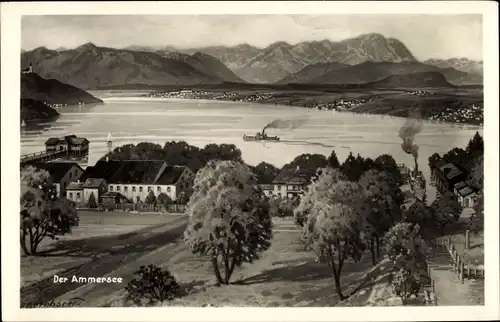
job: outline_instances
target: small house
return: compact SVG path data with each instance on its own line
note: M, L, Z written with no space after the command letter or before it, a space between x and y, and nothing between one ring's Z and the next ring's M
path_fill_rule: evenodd
M454 185L462 181L467 180L468 175L466 171L462 169L457 165L453 163L447 163L442 166L440 162L436 167L434 171L434 180L438 191L443 194L447 191L454 192Z
M46 152L49 153L60 151L66 151L68 155L73 156L84 156L88 155L89 149L89 141L85 138L81 138L74 135L70 135L60 138L49 138L45 143L46 148Z
M475 190L471 187L470 186L466 186L461 189L457 191L457 198L462 207L466 208L470 208L474 207L475 202L477 199L477 194Z
M79 165L75 163L65 162L52 162L48 163L37 163L36 166L38 168L47 171L50 175L50 180L56 187L56 195L58 198L66 196L66 191L68 186L71 182L79 179L83 172L83 169Z
M286 197L291 199L296 197L303 193L303 192L311 182L312 178L317 174L317 170L309 168L302 168L298 167L293 169L283 169L273 181L273 188L272 195L279 197Z
M66 190L66 198L78 204L80 204L84 202L83 195L83 183L79 181L75 181L77 182L71 182L68 186Z
M107 184L105 180L101 178L87 178L83 184L82 186L83 190L83 197L86 203L89 199L92 194L93 194L96 202L100 204L102 196L106 193L108 189Z

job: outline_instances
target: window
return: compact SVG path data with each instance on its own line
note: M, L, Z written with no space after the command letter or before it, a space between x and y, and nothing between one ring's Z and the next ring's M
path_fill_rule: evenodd
M280 185L278 185L278 190L282 190L282 186Z
M69 194L69 198L72 199L73 199L73 193L70 192Z
M116 190L118 191L121 191L121 187L119 186L118 185Z
M134 186L132 186L132 192L135 192L136 191L136 187Z
M278 193L278 196L280 199L282 195L280 194L282 193Z
M128 188L126 185L124 188L124 192L128 192Z
M139 196L136 197L136 202L139 203L141 201Z
M161 188L159 185L157 188L157 192L161 192Z
M171 187L167 187L167 192L171 192Z
M79 199L80 199L80 194L78 191L76 194L76 198Z
M152 188L150 187L148 187L147 191L150 192L152 191Z
M69 172L69 177L71 180L72 176L72 172Z
M143 187L141 187L143 186L139 187L139 192L142 192L143 191Z
M111 191L113 191L113 186L111 184L109 187L110 192Z

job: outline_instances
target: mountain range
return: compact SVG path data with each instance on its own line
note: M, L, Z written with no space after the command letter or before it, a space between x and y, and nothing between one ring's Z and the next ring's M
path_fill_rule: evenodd
M435 72L442 73L447 81L455 85L482 84L482 63L464 58L444 60L435 59L419 62L401 41L375 33L371 33L337 42L327 40L304 42L293 45L283 42L276 42L264 48L258 48L244 43L233 47L216 46L200 48L182 49L171 47L130 46L122 49L99 47L89 43L74 49L64 49L52 50L42 47L21 53L23 67L33 61L34 70L43 77L52 78L83 88L94 88L135 84L158 85L186 85L231 83L310 83L337 84L366 83L375 82L393 75L426 72Z
M296 73L290 75L278 82L282 84L287 83L343 84L358 84L375 82L390 76L397 75L410 74L426 72L437 72L442 74L447 81L455 85L482 84L482 76L475 74L463 72L452 68L441 68L418 62L412 62L408 61L399 63L389 62L373 62L369 61L356 65L351 66L337 63L325 63L312 65L308 66Z
M41 47L22 53L21 58L22 67L32 63L34 71L44 78L51 78L84 89L130 84L167 85L174 85L178 84L187 85L221 83L227 81L236 82L240 79L218 60L201 53L192 55L181 54L177 55L167 54L102 47L98 47L91 43L87 43L74 49L58 51Z

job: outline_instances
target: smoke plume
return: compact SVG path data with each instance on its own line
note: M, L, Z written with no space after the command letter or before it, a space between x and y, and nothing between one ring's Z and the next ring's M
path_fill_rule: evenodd
M306 123L307 119L300 119L288 120L280 119L276 119L264 126L263 131L264 131L268 129L295 129L301 126Z
M399 133L399 137L402 138L403 142L401 146L403 151L408 154L410 154L414 157L415 165L415 170L418 170L418 161L417 163L419 146L414 143L415 136L422 131L423 122L420 116L416 113L412 113L412 115L409 115L404 125L400 128Z

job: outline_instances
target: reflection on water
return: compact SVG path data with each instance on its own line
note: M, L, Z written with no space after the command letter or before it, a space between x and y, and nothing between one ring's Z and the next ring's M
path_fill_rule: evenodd
M351 153L373 158L385 153L392 155L399 162L413 166L413 158L402 151L398 132L405 119L400 118L333 112L326 113L302 108L279 107L248 103L233 103L210 101L203 103L190 100L127 100L128 92L122 92L120 100L115 99L107 91L96 95L99 97L107 97L104 104L94 106L68 107L58 109L61 115L55 122L29 125L21 131L21 154L43 151L45 141L50 137L59 137L70 134L86 137L91 142L90 146L89 165L92 165L107 152L106 139L108 132L112 133L114 147L131 143L135 144L146 141L163 145L166 141L181 140L200 147L210 143L224 143L235 144L242 152L244 160L250 164L255 164L264 161L281 166L302 153L319 153L328 156L334 148L341 163ZM419 145L419 164L425 175L429 177L428 158L434 153L444 154L453 147L465 147L469 140L478 129L482 134L482 128L467 125L443 124L432 122L424 122L423 131L416 136L415 143ZM278 118L307 120L303 126L294 130L268 130L269 134L280 136L281 142L248 142L242 140L243 134L252 134L261 130L267 123Z

